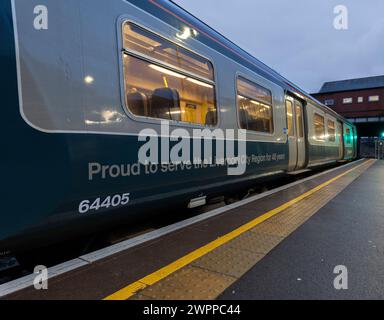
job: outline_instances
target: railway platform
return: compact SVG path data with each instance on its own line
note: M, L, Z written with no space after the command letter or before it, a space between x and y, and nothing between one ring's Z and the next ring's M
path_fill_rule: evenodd
M48 269L49 281L47 290L36 290L33 286L34 275L29 275L0 286L0 299L18 300L23 299L103 299L107 300L234 299L384 299L384 200L384 162L370 159L363 159L324 172L241 201L137 237ZM347 281L347 288L335 288L335 279L338 275L338 270L344 270Z

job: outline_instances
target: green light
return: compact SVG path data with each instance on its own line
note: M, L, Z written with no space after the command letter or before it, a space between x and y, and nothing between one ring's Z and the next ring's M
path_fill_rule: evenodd
M384 132L382 132L381 135L382 138L384 138Z

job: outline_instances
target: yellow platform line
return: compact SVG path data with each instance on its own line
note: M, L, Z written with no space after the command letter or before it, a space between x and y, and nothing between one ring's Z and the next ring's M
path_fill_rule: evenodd
M276 208L271 210L238 228L198 249L186 255L164 267L148 275L118 291L103 299L104 300L127 300L139 291L160 281L173 273L190 264L194 261L212 251L222 245L230 241L258 225L268 219L280 213L288 208L320 190L346 175L359 168L364 165L371 164L376 160L370 160L350 169L339 175L325 182Z

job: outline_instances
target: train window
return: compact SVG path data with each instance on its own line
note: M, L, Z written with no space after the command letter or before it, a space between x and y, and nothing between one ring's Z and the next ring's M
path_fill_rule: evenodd
M336 141L336 137L335 122L330 120L328 120L327 123L328 139L329 141L334 142Z
M377 95L373 95L375 96L369 96L368 101L371 102L378 102L380 99L381 98Z
M213 66L208 60L188 50L183 48L178 45L144 29L132 23L128 22L124 26L124 49L141 54L158 61L173 66L209 80L213 82L214 78Z
M314 115L314 120L315 138L317 140L325 140L325 130L324 117L316 113Z
M351 139L351 130L348 128L346 128L346 132L345 139L346 144L351 144L352 140Z
M304 136L303 124L302 113L302 106L299 102L295 101L296 119L297 131L298 137L303 138Z
M237 78L237 95L240 123L240 128L265 133L273 133L274 130L273 125L273 118L272 95L271 91L261 86L247 80L241 77Z
M293 135L294 137L293 122L293 105L291 101L290 100L286 100L286 106L287 122L288 136L292 137Z
M213 82L213 69L210 62L176 45L130 23L124 25L124 48L123 56L126 99L126 103L129 109L134 115L146 117L178 121L202 125L213 126L217 124L217 111L215 99L215 86Z

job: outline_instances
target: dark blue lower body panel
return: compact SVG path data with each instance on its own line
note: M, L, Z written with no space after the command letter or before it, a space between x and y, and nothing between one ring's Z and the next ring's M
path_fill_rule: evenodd
M138 162L138 151L144 142L138 142L136 136L77 134L44 134L23 125L17 143L13 139L2 146L8 156L1 160L2 165L8 168L3 175L3 183L7 184L5 211L0 232L0 240L13 239L7 242L7 248L17 245L16 236L24 236L32 232L39 238L37 232L42 233L50 228L59 229L54 233L61 238L72 236L79 231L84 234L92 231L91 225L128 218L132 214L162 207L180 205L186 206L191 199L203 196L207 197L234 192L235 188L245 188L249 185L259 183L263 176L286 170L288 163L288 148L286 144L277 144L254 142L247 142L247 158L248 162L245 174L237 176L228 175L228 166L220 164L206 165L161 164L143 165ZM115 206L110 205L100 206L106 199L129 194L129 203ZM82 212L81 205L85 200L89 206L95 204L93 209Z

